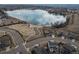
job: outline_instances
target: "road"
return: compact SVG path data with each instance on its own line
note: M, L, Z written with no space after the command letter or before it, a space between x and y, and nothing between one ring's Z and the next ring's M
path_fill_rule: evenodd
M34 40L30 41L25 44L24 45L25 41L24 43L23 39L19 33L15 30L5 27L0 27L0 30L5 31L6 31L6 33L10 35L14 44L17 46L7 51L4 51L0 52L0 54L14 54L18 53L27 54L27 50L26 52L27 48L31 48L32 47L36 44L39 44L47 42L50 40L53 40L57 42L62 42L75 45L78 46L79 44L78 42L74 43L73 44L70 40L66 39L56 38L58 37L54 38L53 38L50 36L38 38Z
M12 53L13 54L17 52L20 52L24 54L27 53L26 48L24 44L24 42L20 34L16 31L12 29L5 27L0 27L0 30L5 31L6 31L6 33L10 35L14 44L16 45L16 47L11 49L8 51L4 51L0 52L2 54L3 52L3 54L7 53L11 54Z
M31 47L36 44L39 44L46 41L53 40L52 37L41 37L43 38L38 38L29 42L27 42L26 47Z
M36 44L41 44L43 41L44 43L50 41L50 40L54 40L56 42L62 42L67 44L76 46L79 47L78 44L79 46L79 43L77 42L72 42L71 40L67 39L63 39L60 37L53 38L51 36L45 37L39 38L35 40L28 42L27 41L26 47L32 47Z

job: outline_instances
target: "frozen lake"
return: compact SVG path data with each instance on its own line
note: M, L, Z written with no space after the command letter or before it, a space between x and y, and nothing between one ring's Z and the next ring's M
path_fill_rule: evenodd
M51 24L56 24L54 23L60 24L66 22L66 17L65 17L62 15L49 14L47 11L38 9L37 10L33 10L21 9L22 10L18 10L8 11L6 12L9 16L17 18L21 20L26 21L33 24L38 25L51 26Z

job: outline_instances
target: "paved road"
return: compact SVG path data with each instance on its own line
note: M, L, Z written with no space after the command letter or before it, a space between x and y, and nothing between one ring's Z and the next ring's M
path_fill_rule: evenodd
M23 44L24 42L22 38L18 32L9 28L4 27L0 27L0 30L8 32L6 33L9 34L11 37L13 41L13 42L16 46L16 48L11 49L8 51L4 51L0 52L1 53L13 53L20 52L24 54L25 53L27 53L25 45Z
M39 38L35 40L28 42L27 41L26 47L31 47L35 45L36 44L41 44L42 42L46 42L50 40L54 40L56 42L61 42L66 43L72 45L74 45L78 47L79 47L78 44L79 46L79 43L77 42L72 42L71 40L59 38L53 38L49 36L47 37L45 37Z
M39 44L46 41L53 40L52 37L41 37L43 38L38 38L29 42L27 42L26 47L31 47L36 44Z
M22 38L18 32L9 28L1 27L0 26L0 30L8 32L6 33L9 34L12 38L13 41L16 46L16 47L7 51L4 51L0 52L2 55L2 53L5 54L9 53L10 54L14 54L19 52L24 54L27 53L26 48L27 46L27 48L30 47L34 46L36 44L41 44L42 42L46 42L50 40L55 40L57 42L62 42L72 44L71 41L67 40L64 39L64 40L60 38L53 38L49 36L48 37L44 37L36 39L32 41L28 42L24 45L24 42ZM74 45L78 45L78 43L73 43Z

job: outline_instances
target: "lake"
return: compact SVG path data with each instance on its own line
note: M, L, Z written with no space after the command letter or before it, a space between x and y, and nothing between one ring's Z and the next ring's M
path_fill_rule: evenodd
M19 19L33 24L38 25L51 26L51 24L55 24L56 23L60 24L66 22L66 17L65 17L62 15L51 14L44 10L37 9L35 10L21 9L19 10L8 11L6 12L9 16L14 17Z

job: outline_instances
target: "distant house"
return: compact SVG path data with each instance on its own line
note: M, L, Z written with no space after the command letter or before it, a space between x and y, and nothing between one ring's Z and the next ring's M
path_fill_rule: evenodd
M5 18L6 17L7 19L7 15L4 11L0 10L0 19L3 18Z
M75 39L76 38L74 33L70 32L69 32L67 37L71 39Z
M0 37L7 34L6 33L5 31L0 31Z
M58 44L54 42L49 41L48 44L48 48L50 53L58 53L58 49L56 48L58 48Z

